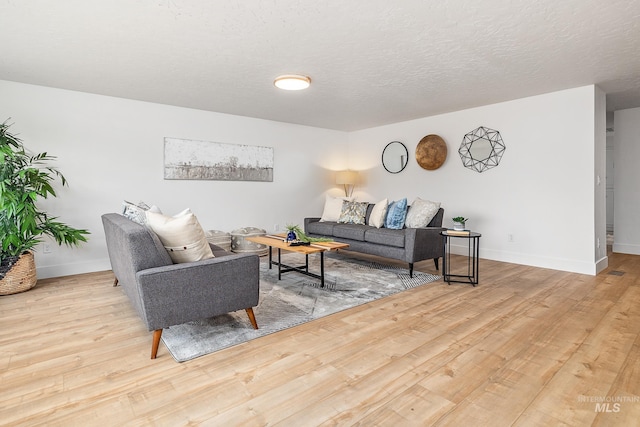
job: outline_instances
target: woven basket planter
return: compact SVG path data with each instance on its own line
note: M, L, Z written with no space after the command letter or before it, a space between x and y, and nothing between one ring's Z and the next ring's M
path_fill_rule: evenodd
M8 295L26 291L32 289L36 284L37 280L34 256L32 252L26 252L21 255L17 261L0 281L0 295Z

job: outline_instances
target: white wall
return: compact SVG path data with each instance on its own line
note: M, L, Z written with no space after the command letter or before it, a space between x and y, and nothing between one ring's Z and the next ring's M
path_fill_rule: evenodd
M622 110L614 112L614 177L615 187L614 210L614 238L613 251L623 253L640 255L640 228L639 224L640 212L640 170L637 165L640 158L640 108Z
M349 135L350 168L363 171L363 183L354 193L359 199L374 201L387 197L391 199L419 197L441 202L445 210L445 226L452 226L451 218L460 215L471 218L466 226L481 233L480 256L484 258L590 274L596 274L596 263L594 259L595 225L594 203L595 161L595 100L603 96L594 85L573 89L354 132ZM457 151L465 134L481 125L500 131L507 148L499 166L481 173L464 168ZM434 171L423 170L415 160L415 149L420 139L429 134L439 134L448 145L448 157L442 167ZM405 142L411 157L406 170L396 175L385 172L380 163L381 152L387 143L396 140ZM508 235L513 235L513 242L508 241Z
M593 243L594 253L594 258L596 265L596 273L600 272L608 266L608 260L606 248L607 244L606 235L607 216L606 193L607 188L606 183L607 166L606 121L606 95L599 87L595 87L594 112L594 171L595 175L594 188L594 231L595 239Z
M13 132L19 134L27 148L35 152L45 151L58 157L56 164L69 181L69 186L58 190L58 198L46 200L43 204L44 209L72 226L89 229L92 234L88 243L77 249L54 246L52 254L35 253L40 278L110 269L100 217L102 213L120 211L123 199L157 205L168 215L189 207L195 212L204 228L228 231L246 226L257 226L272 232L275 224L302 223L302 218L321 212L326 191L340 192L333 182L333 170L346 168L347 133L322 129L69 91L4 81L0 81L0 120L11 118ZM163 179L163 137L172 137L229 143L274 147L274 182L172 181Z
M44 208L72 226L89 229L92 233L89 243L74 249L54 246L53 254L36 253L38 273L41 278L110 269L99 215L120 210L122 199L158 205L168 215L189 207L197 214L204 228L228 231L245 226L257 226L273 232L274 224L302 223L303 217L320 214L326 193L340 195L342 190L333 184L333 171L348 168L362 170L364 179L355 192L359 199L374 201L387 197L391 199L420 197L442 202L445 212L445 225L450 226L453 215L470 216L469 227L482 233L481 257L529 265L593 274L602 260L594 243L600 235L600 219L596 218L599 190L594 191L599 147L596 136L603 95L594 85L350 133L335 131L29 85L0 81L0 120L11 117L13 131L20 134L29 150L46 151L58 157L57 165L69 180L70 186L59 190L59 197L45 201ZM163 176L163 137L172 137L239 144L273 146L275 154L274 181L270 183L209 181L164 181ZM499 130L507 147L500 166L480 174L463 167L457 151L464 134L482 125ZM433 133L444 137L450 151L444 165L436 171L423 171L415 161L415 149L421 137ZM392 140L400 140L408 146L411 158L406 170L396 176L385 171L380 163L382 148Z

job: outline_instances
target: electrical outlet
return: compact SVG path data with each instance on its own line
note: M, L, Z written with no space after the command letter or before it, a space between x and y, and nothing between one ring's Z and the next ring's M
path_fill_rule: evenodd
M512 234L508 234L507 238L508 240L508 242L514 242L514 235Z
M43 246L43 253L46 254L50 254L52 252L51 247L52 246L48 243L44 243Z
M279 231L280 229L279 224L275 223L277 224L274 224L274 231Z

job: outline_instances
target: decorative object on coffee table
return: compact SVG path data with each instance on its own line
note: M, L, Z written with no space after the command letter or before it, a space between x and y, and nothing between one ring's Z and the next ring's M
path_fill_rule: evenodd
M327 242L332 242L333 240L332 238L322 237L310 237L306 235L299 225L287 225L286 227L288 231L287 236L287 240L297 240L308 243ZM292 232L293 234L293 239L288 239Z
M209 230L205 232L205 236L208 242L217 246L218 246L227 251L231 251L231 235L230 233L218 230Z
M423 169L430 170L436 170L445 162L447 155L447 147L445 141L438 135L431 134L424 137L417 145L415 154L416 156L416 160Z
M247 237L265 236L266 230L254 227L245 227L231 231L231 251L237 253L253 253L262 256L267 255L268 249L266 245L247 240Z
M492 168L498 166L506 148L499 131L481 126L465 135L458 151L464 166L479 173Z

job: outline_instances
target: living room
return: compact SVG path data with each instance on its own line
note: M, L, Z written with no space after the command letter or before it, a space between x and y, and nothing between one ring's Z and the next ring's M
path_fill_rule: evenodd
M603 208L604 198L594 199L594 192L605 188L595 186L596 176L604 176L605 134L604 94L593 85L353 132L337 131L3 81L0 85L5 98L3 113L15 122L12 128L32 151L46 151L58 157L56 164L69 180L69 187L60 189L59 198L46 200L44 206L74 226L91 230L93 237L79 249L53 246L51 254L36 253L38 273L42 278L104 270L110 268L101 229L100 214L120 211L124 200L158 205L167 215L191 208L205 229L229 231L250 225L274 232L274 225L301 224L304 217L321 214L326 194L339 197L344 190L334 182L336 171L346 169L360 170L361 181L353 192L357 200L375 202L386 197L390 200L415 197L442 202L448 227L454 215L469 217L469 227L483 233L482 254L485 258L595 275L599 263L607 264L603 245L596 249L596 240L606 241L604 217L595 215ZM163 175L164 137L274 147L274 182L164 180ZM389 141L400 140L413 152L420 139L431 132L442 136L450 148L446 163L436 171L424 171L413 159L401 174L388 174L380 163L381 152ZM456 152L464 134L482 124L500 130L507 148L501 165L482 175L464 168ZM558 218L571 217L571 228Z
M29 79L27 70L21 79L6 71L0 74L0 117L13 123L12 128L32 151L57 155L56 164L69 180L69 186L57 189L59 197L46 200L42 207L74 226L92 231L88 242L77 249L51 245L51 253L36 252L38 275L42 280L71 276L69 286L74 296L83 287L75 283L86 273L97 273L96 280L108 283L110 266L100 218L103 213L120 211L123 200L157 205L169 215L190 207L205 229L230 231L245 226L261 227L269 232L282 231L286 224L302 224L303 218L321 214L326 195L341 196L344 190L335 183L335 172L347 169L359 171L360 180L353 193L357 200L369 201L423 198L440 202L445 210L445 226L452 226L451 218L460 215L470 218L468 228L482 233L481 253L486 280L496 284L509 268L539 277L570 277L572 282L599 283L598 274L610 267L605 223L606 127L616 127L616 222L614 251L626 254L640 255L640 232L633 224L640 206L635 189L640 173L630 161L636 157L640 104L613 111L608 108L608 94L596 80L556 87L556 89L350 129L307 125L164 103L131 99L122 94L101 94L87 90L63 88ZM163 150L166 137L235 144L267 146L274 149L274 182L164 180L163 175ZM463 167L457 152L464 134L482 125L500 130L507 149L499 166L481 174ZM139 325L103 338L111 344L100 347L102 352L144 351L136 361L122 359L144 375L158 375L147 355L148 333ZM426 171L417 164L413 154L420 139L429 134L439 134L447 143L448 157L438 170ZM410 152L409 164L401 174L389 174L379 162L385 145L392 141L402 141ZM206 361L194 361L188 376L209 375L214 383L217 371L211 360L226 366L228 376L237 367L217 356ZM166 356L160 372L171 372L168 388L180 389L182 371L189 371ZM294 94L277 94L279 104L286 100L285 112L304 108L305 92ZM109 288L100 306L127 304ZM119 370L117 356L98 367L106 375ZM72 373L65 379L72 383L92 366L84 357L77 377ZM64 301L64 286L51 286L52 299ZM204 384L200 389L211 399L223 399L226 391L209 392ZM74 368L68 363L52 367L52 376ZM148 397L126 389L128 400L144 400ZM359 373L337 374L336 382L352 380ZM272 358L259 363L275 363L275 337L270 337ZM627 16L638 16L638 5L628 6ZM263 82L271 91L273 75L267 74ZM416 268L433 271L432 264L422 263ZM37 304L26 305L18 310L37 310ZM325 332L338 326L323 322ZM248 358L238 372L247 373ZM432 289L421 295L438 298ZM392 310L391 306L377 305L379 311ZM101 321L92 317L88 330ZM162 397L159 392L151 397L161 404ZM290 331L286 338L303 340ZM314 358L309 373L321 362ZM312 91L319 84L312 75ZM286 366L279 366L282 375L287 375ZM36 301L46 305L46 295ZM246 94L245 103L252 103L252 97ZM288 352L296 346L287 341ZM394 301L408 306L407 299ZM310 328L305 333L323 333ZM257 103L265 111L270 105ZM247 376L237 381L252 382ZM228 392L245 392L239 387ZM190 86L187 80L175 84ZM609 293L595 293L606 299ZM61 401L51 407L65 406Z

